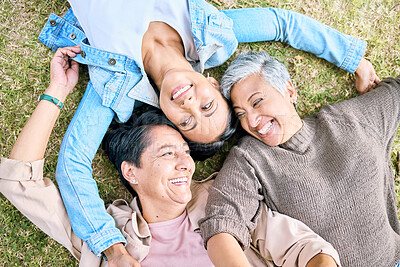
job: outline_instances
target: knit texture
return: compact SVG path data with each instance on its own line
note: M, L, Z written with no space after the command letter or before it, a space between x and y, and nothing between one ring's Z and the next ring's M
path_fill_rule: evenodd
M258 218L261 203L265 202L271 209L290 216L303 222L337 249L343 266L353 267L357 266L386 267L395 266L400 260L400 226L397 214L397 205L394 187L394 176L390 159L391 148L400 120L400 79L389 78L380 83L379 88L364 95L337 104L325 106L321 111L304 119L304 127L288 141L280 146L270 147L258 140L249 136L243 138L238 145L232 148L211 190L206 210L206 217L199 222L205 243L215 233L228 232L235 236L244 247L249 247L250 236L248 231L253 229Z

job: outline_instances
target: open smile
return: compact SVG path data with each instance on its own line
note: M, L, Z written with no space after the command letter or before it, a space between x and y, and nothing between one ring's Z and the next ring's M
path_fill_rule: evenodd
M175 88L171 93L171 100L175 100L179 98L185 94L192 86L193 85L190 84L186 85L180 85Z
M263 137L267 135L271 132L273 125L274 120L273 119L269 121L261 127L257 129L258 134Z
M188 178L189 177L185 176L183 177L182 177L171 179L169 181L171 184L179 186L180 185L184 185L188 183Z

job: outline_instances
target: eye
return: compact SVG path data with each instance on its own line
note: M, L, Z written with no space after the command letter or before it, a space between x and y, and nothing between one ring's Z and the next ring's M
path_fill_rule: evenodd
M253 107L256 107L263 99L264 98L260 98L256 100L255 100L253 104Z
M180 126L183 127L187 126L190 122L191 117L190 119L190 117L188 118L184 121L180 123Z
M161 155L163 157L169 157L174 155L174 153L170 151L168 152L166 152Z
M214 100L208 103L204 106L203 105L202 110L210 110L212 108L214 101Z
M185 151L185 154L190 154L191 150L190 152L190 149L189 149Z
M236 113L237 118L240 119L244 117L245 113L241 112L240 113Z

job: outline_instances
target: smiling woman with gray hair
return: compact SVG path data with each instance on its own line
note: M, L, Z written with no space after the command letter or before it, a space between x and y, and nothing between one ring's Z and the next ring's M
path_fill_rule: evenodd
M233 108L242 126L251 136L244 137L230 152L211 190L206 210L207 217L199 223L212 260L223 256L221 247L236 246L248 247L250 238L248 231L254 228L254 222L258 219L260 206L265 204L272 209L302 221L318 234L333 244L338 251L344 266L394 266L400 262L400 225L398 217L393 172L390 158L392 145L400 120L400 78L388 78L381 82L375 90L358 97L332 105L327 105L318 112L303 119L298 115L294 106L298 95L283 64L272 58L265 52L240 54L228 68L222 79L223 92L231 100Z

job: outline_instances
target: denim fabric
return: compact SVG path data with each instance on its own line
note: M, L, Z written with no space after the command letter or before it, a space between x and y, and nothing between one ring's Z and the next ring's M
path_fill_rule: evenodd
M299 50L310 52L328 61L350 73L354 73L366 49L366 42L342 33L307 16L294 12L286 10L270 8L250 8L246 9L242 9L222 10L223 13L233 20L233 29L236 37L239 43L271 40L284 42Z
M58 47L81 45L82 53L73 59L88 66L91 80L64 137L57 165L56 177L75 234L85 241L90 249L97 255L113 244L126 241L115 225L113 220L105 211L104 204L99 195L96 183L92 176L91 164L95 154L110 123L115 115L119 121L124 122L130 117L136 100L158 107L158 98L146 75L133 60L125 56L92 48L73 13L70 9L63 18L51 14L39 37L40 41L55 51ZM237 47L238 42L249 42L275 40L286 42L296 48L311 52L350 72L354 72L365 50L365 42L340 33L307 17L290 11L268 8L229 10L218 11L216 8L202 0L188 0L194 40L200 60L193 67L199 72L222 64L233 54Z

